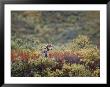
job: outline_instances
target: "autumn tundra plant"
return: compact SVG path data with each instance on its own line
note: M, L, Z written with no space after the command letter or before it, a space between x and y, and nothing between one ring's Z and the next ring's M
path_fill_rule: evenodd
M47 53L45 54L47 55L42 55L42 53L41 49L42 45L47 45L45 44L39 43L39 46L37 43L38 48L37 46L36 49L31 48L31 45L29 45L30 47L30 49L22 46L25 46L23 45L19 45L25 42L21 41L22 40L15 40L15 42L13 41L11 53L11 62L12 60L11 67L11 76L16 77L99 77L100 75L100 52L97 46L93 44L91 40L87 36L81 35L80 35L77 37L72 41L66 44L64 44L58 47L57 45L54 45L54 48L51 50L45 48ZM16 46L15 44L17 44L17 48ZM31 43L33 42L28 42Z

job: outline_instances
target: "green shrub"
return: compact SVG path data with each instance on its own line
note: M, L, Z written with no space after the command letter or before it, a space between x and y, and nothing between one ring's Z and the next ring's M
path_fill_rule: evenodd
M42 73L44 77L62 77L63 75L63 74L62 70L57 69L54 71L50 69L52 68L48 68L43 72Z
M92 43L88 37L83 35L79 35L76 39L75 38L71 44L71 48L75 50L77 50L85 48L89 46L90 44L91 46L91 42Z
M32 60L32 59L29 61L30 67L33 68L34 72L37 72L42 76L46 75L43 73L46 69L47 68L51 68L55 66L56 64L56 62L50 59L43 57L41 57L35 60Z
M93 48L88 48L82 49L79 51L79 55L80 53L84 59L95 60L99 59L100 55L99 49L95 47Z
M56 62L48 58L42 57L39 58L35 60L32 60L32 58L29 62L30 64L36 66L36 67L40 65L42 66L46 66L44 67L47 68L55 66Z
M87 70L84 65L77 64L73 64L71 65L72 69L70 73L71 75L71 76L84 77L92 76L91 75L91 71Z
M94 72L92 74L92 76L96 77L100 77L100 69L98 69L94 70Z
M90 71L86 69L84 65L76 64L68 65L70 64L65 64L63 67L64 76L75 77L73 76L77 77L75 76L79 77L86 76L91 76L91 72Z
M28 63L25 61L19 60L17 60L11 64L11 76L16 77L21 77L25 75L25 71L28 70L29 66L28 68Z
M72 68L70 64L64 64L62 69L63 73L64 74L62 75L66 77L69 76L69 72L71 72Z
M34 77L88 77L93 76L97 77L100 76L100 70L97 66L97 69L93 71L90 70L86 68L86 66L79 64L74 64L64 63L62 67L62 69L55 68L57 67L55 66L59 64L57 63L56 63L52 60L44 58L45 59L41 58L37 60L32 60L28 62L24 61L18 60L14 62L12 62L11 69L11 75L14 77L31 77L29 76Z

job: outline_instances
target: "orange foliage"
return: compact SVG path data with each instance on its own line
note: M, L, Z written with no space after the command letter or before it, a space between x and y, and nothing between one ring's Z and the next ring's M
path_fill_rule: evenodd
M40 54L31 53L19 50L12 50L11 53L11 60L14 61L18 58L22 60L28 60L29 58L34 59L39 58Z
M57 61L63 63L65 59L72 61L70 60L74 59L78 59L80 57L79 54L71 51L49 51L48 54L48 58L53 58ZM30 52L19 50L12 50L11 53L11 57L12 61L14 61L19 58L20 59L22 60L35 59L39 58L41 56L40 53L36 52L32 51L34 52Z

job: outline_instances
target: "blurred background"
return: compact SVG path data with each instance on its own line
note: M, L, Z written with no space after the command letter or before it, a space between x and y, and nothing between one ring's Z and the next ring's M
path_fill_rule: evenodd
M56 45L60 44L59 45L70 42L71 41L79 35L85 35L89 37L93 42L93 44L97 45L98 47L100 44L100 12L98 11L12 11L11 14L11 32L12 46L14 47L15 40L20 41L20 40L24 41L20 44L30 47L29 45L33 46L33 48L38 45L42 43L51 43Z

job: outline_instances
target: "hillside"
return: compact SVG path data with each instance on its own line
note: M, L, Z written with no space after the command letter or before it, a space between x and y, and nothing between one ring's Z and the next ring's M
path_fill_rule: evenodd
M79 35L86 35L90 38L92 39L95 44L99 44L100 33L100 12L96 11L12 11L11 15L12 19L12 36L16 36L23 39L24 37L24 40L32 38L35 40L39 41L41 43L50 43L50 42L55 44L60 43L64 43L68 42L72 40Z

